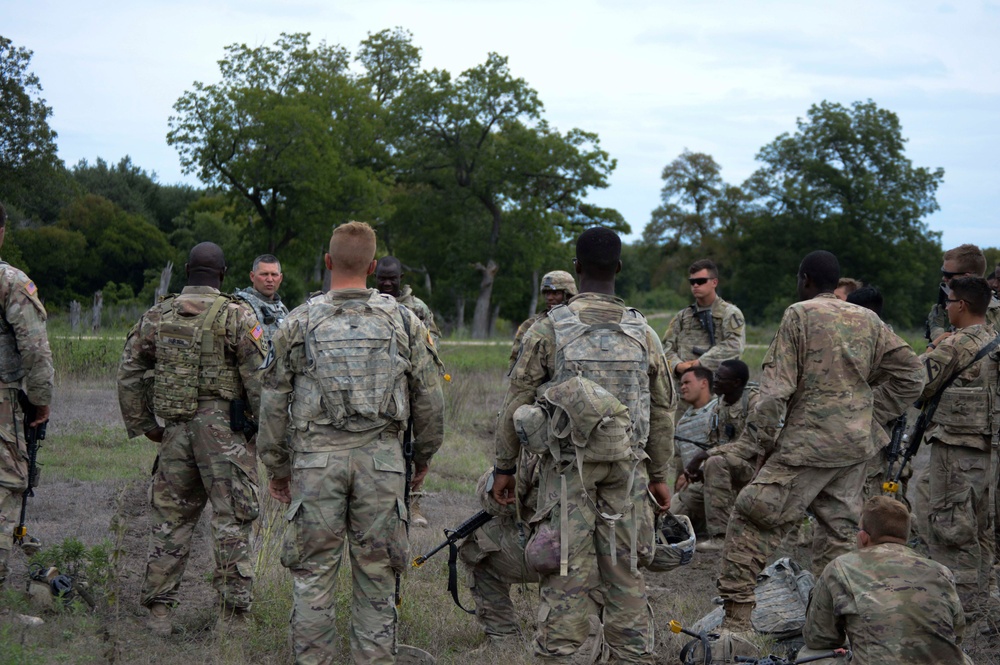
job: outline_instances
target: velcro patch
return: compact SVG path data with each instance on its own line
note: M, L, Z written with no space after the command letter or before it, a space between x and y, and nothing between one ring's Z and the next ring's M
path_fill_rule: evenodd
M259 341L263 334L263 329L260 323L256 323L256 325L251 329L250 334L253 339Z
M35 296L37 292L37 288L35 284L32 280L27 281L29 282L24 283L23 287L27 293L31 296Z

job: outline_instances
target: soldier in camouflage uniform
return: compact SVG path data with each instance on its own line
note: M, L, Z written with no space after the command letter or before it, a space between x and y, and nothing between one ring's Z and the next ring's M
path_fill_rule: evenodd
M749 382L749 368L741 360L727 360L722 363L716 372L712 390L720 397L715 403L707 450L699 451L686 467L687 475L703 487L704 525L709 538L697 542L697 551L712 552L722 549L731 510L738 492L752 479L758 451L755 430L746 427L748 415L756 405L759 394L758 385Z
M30 403L37 407L35 420L29 424L36 426L48 421L53 387L54 371L46 331L46 311L39 299L37 287L23 272L0 260L0 585L4 583L8 570L7 564L13 540L14 527L18 524L22 494L27 485L28 466L26 444L22 435L23 415L18 400L18 392L23 389ZM6 231L6 211L0 204L0 248L3 243Z
M283 277L278 259L269 253L255 258L250 274L251 286L236 291L234 295L247 303L253 310L264 331L264 344L265 348L284 318L288 316L288 311L277 292L281 284Z
M653 621L639 564L653 556L653 517L646 486L662 510L669 508L670 494L666 481L673 449L673 390L658 338L641 315L614 296L615 275L620 269L621 239L607 228L592 228L581 234L575 250L581 293L536 322L524 336L522 353L513 368L497 431L493 499L503 506L516 502L515 475L522 445L522 410L548 409L536 399L536 389L549 382L545 395L552 408L555 430L541 427L540 506L533 518L535 532L525 555L541 577L535 655L545 658L570 658L583 643L589 633L589 616L595 613L591 573L597 568L604 593L604 637L613 656L625 662L653 663ZM600 405L600 412L577 413L579 390L587 393L585 403ZM529 447L540 443L526 435Z
M855 665L934 665L971 663L959 648L966 624L952 574L947 568L921 556L906 546L909 529L909 513L903 505L887 497L870 498L865 504L857 536L858 551L843 554L827 565L811 593L803 634L808 649L826 651L840 647L849 639ZM816 653L804 650L799 652L799 658Z
M990 575L994 554L993 498L999 401L996 351L973 363L975 356L995 338L997 332L985 322L985 314L991 295L986 281L978 276L951 279L946 304L950 324L957 330L936 344L931 344L921 358L926 369L927 383L921 396L926 401L944 389L925 439L931 444L930 481L929 546L931 558L947 566L954 572L959 593L969 622L981 617L986 608Z
M695 261L689 268L689 280L696 303L681 310L671 321L663 338L662 343L667 363L674 376L679 378L687 367L701 365L714 372L723 360L738 358L745 348L745 320L740 310L717 295L718 275L717 267L710 259Z
M674 432L675 462L678 473L675 482L673 503L676 507L675 513L689 516L696 533L701 534L705 533L704 489L699 472L694 471L701 465L694 462L710 447L711 432L716 412L717 400L712 393L712 372L704 367L695 366L687 369L681 377L679 392L681 401L688 406L676 423ZM692 474L686 473L690 466Z
M401 439L412 413L414 441L415 484L426 475L430 460L443 441L443 399L431 335L413 312L365 285L367 276L374 272L375 234L370 225L352 221L334 230L325 262L331 273L331 290L294 309L276 334L264 365L259 450L270 477L269 494L289 506L281 561L293 576L292 636L297 664L309 665L335 663L335 581L348 544L353 585L350 632L351 655L355 663L394 663L396 651L397 625L394 578L405 569L408 557L404 488L407 474Z
M839 278L839 262L830 252L818 251L805 256L798 271L799 302L789 307L765 356L758 404L749 417L748 427L755 427L764 462L754 480L739 493L728 525L721 572L717 584L726 609L725 630L748 629L756 579L782 536L810 510L818 521L813 546L813 570L820 571L833 558L852 549L868 462L887 442L884 432L873 438L873 419L881 424L899 415L918 395L923 385L923 370L913 350L884 326L873 312L839 300L832 294Z
M213 584L223 600L222 622L240 619L251 608L253 571L248 542L251 527L258 514L258 492L255 450L242 432L231 431L231 401L246 400L254 413L258 410L260 386L256 371L263 360L262 328L248 306L218 291L226 270L222 249L212 243L202 243L192 248L186 268L188 283L178 296L168 296L144 314L128 335L117 374L120 408L129 437L143 435L158 444L158 455L153 471L150 495L151 534L141 604L150 609L149 628L158 635L170 635L170 609L177 604L177 593L187 561L192 535L206 502L211 502L215 561Z
M943 336L953 331L953 327L950 323L943 298L951 280L957 277L985 277L987 262L983 253L977 245L965 244L945 252L941 273L941 281L939 295L943 299L933 306L926 323L926 337L929 342L936 343L940 342ZM990 302L986 316L986 322L996 329L1000 330L1000 300L994 297Z
M546 273L541 280L540 290L546 304L545 310L538 313L521 323L515 334L507 372L509 374L516 361L521 349L521 342L525 333L538 319L544 316L552 307L562 304L570 298L578 294L576 283L572 276L566 271L557 270Z

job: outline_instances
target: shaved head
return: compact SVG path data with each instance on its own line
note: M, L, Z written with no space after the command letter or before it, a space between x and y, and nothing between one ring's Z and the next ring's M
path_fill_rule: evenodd
M205 242L195 245L191 250L186 268L189 285L213 286L219 287L226 271L226 265L223 251L216 243Z

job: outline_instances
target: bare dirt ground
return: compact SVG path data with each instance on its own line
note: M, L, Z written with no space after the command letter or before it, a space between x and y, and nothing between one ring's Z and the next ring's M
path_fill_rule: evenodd
M277 591L259 592L252 632L235 640L214 630L217 611L215 593L210 584L212 561L207 509L195 534L191 556L181 588L181 603L174 615L175 633L165 641L148 634L142 625L147 613L137 604L145 563L148 533L146 481L142 476L98 483L47 477L30 506L30 532L49 544L73 536L91 546L108 540L119 552L116 581L108 602L96 612L44 615L46 625L29 629L14 620L14 611L0 618L0 664L29 662L116 663L161 663L220 662L291 663L291 653L286 641L288 581L274 561L269 562ZM470 654L484 641L474 619L455 608L445 590L447 551L443 551L419 570L411 571L404 583L401 622L401 640L424 648L440 657L438 662L471 665L534 663L524 650ZM689 638L672 634L667 625L673 618L688 626L713 608L718 556L698 554L691 564L671 573L646 575L656 622L658 663L676 663L679 649ZM103 427L121 427L112 385L75 385L59 389L55 414L47 445L54 446L71 432ZM421 503L432 527L412 530L411 554L422 554L442 540L444 527L454 527L479 509L471 495L443 489L431 492ZM528 638L533 627L536 589L529 585L513 592L518 614ZM1000 664L996 641L969 635L967 640L976 663ZM27 578L24 556L15 553L8 589L22 589ZM348 589L342 570L337 634L345 635ZM492 432L489 423L474 426L475 445L489 446ZM808 553L798 548L789 553L808 566ZM340 642L342 662L350 662L345 639ZM472 603L464 584L461 589L463 602ZM15 610L33 614L28 607Z

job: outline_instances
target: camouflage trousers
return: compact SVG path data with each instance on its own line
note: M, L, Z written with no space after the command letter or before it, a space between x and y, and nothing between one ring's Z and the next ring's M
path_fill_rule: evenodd
M496 517L465 539L459 549L460 558L469 568L470 590L475 602L476 617L487 635L500 637L519 634L520 630L510 595L511 585L538 582L540 576L525 563L521 532L512 517ZM530 534L524 524L525 538Z
M735 455L727 454L709 456L703 464L702 468L704 480L688 485L675 497L679 504L675 514L683 514L690 518L696 533L707 533L708 537L714 539L724 539L732 508L739 492L753 477L754 465Z
M255 449L241 434L230 431L228 402L202 401L194 418L189 422L168 424L153 471L150 493L151 536L141 602L146 608L155 603L177 604L177 592L188 560L193 531L207 502L211 501L215 565L213 585L228 608L250 609L252 601L253 568L248 543L253 520L259 515Z
M26 444L21 433L21 411L12 390L0 390L0 584L5 579L8 572L7 563L12 545L14 529L18 525L23 492L27 485L28 466Z
M335 664L335 584L348 543L353 591L351 607L350 640L351 655L355 664L385 664L395 662L396 635L395 574L403 572L408 554L407 517L404 501L405 468L401 445L396 435L386 435L370 443L348 450L294 454L291 488L293 500L286 514L288 521L285 533L281 561L294 577L291 629L296 661L301 665Z
M723 599L739 603L754 603L757 575L763 570L782 537L804 518L808 509L816 518L816 534L813 541L812 570L818 576L832 559L854 549L856 532L861 513L863 489L868 469L868 461L836 468L796 467L768 461L753 480L737 496L728 527L717 586Z
M564 577L557 573L541 577L537 628L534 649L537 657L554 658L572 656L585 641L590 630L590 616L599 612L594 597L595 585L602 587L604 599L602 618L605 640L612 653L625 662L652 663L654 638L652 611L648 602L643 574L633 564L640 566L649 561L653 553L653 513L647 497L648 480L643 463L635 469L633 461L584 463L582 478L573 461L558 464L549 456L541 462L539 501L544 505L535 518L536 527L547 520L549 529L560 534L567 547L568 575ZM594 512L591 501L605 514L623 514L612 525ZM633 542L636 543L637 562L631 561Z
M945 445L932 440L929 474L930 492L929 535L928 542L931 558L952 570L968 624L978 618L988 598L990 578L995 547L993 505L995 453L962 446Z

